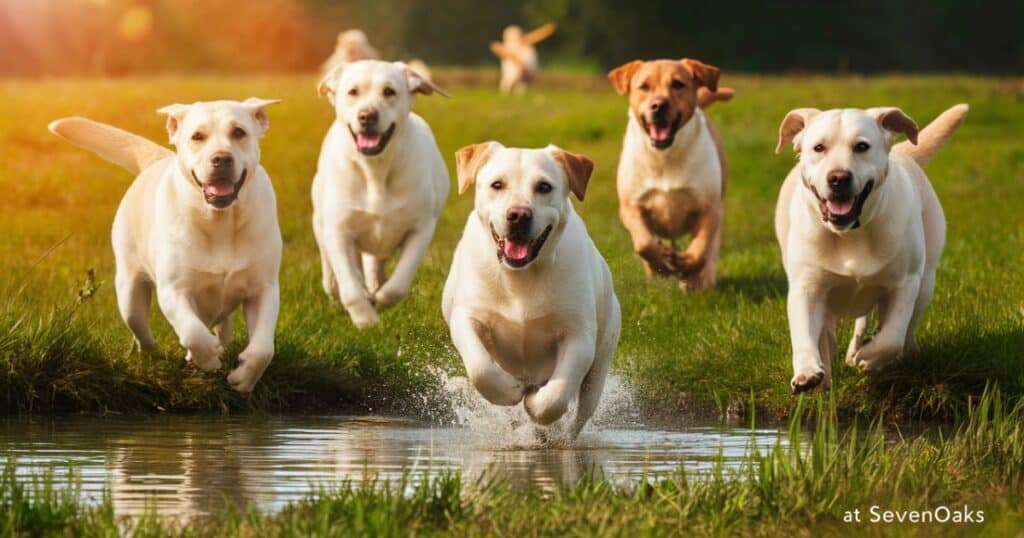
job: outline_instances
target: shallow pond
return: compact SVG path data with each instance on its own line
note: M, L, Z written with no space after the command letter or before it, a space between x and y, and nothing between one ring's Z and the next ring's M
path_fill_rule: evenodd
M109 491L117 515L135 515L152 506L164 515L188 518L221 510L227 501L241 507L251 503L261 510L274 511L320 487L370 478L397 479L407 473L417 478L456 470L471 481L486 472L515 484L552 488L575 481L592 470L618 482L634 482L651 475L667 475L682 466L696 474L710 470L721 455L726 466L738 466L755 442L760 449L772 447L780 439L778 430L733 429L711 426L648 426L634 418L605 408L575 442L546 446L538 445L531 426L517 417L465 412L449 425L378 416L192 416L37 417L0 419L0 452L16 459L18 475L26 476L52 469L58 484L65 483L70 464L80 476L82 493L90 502L101 499L104 491Z

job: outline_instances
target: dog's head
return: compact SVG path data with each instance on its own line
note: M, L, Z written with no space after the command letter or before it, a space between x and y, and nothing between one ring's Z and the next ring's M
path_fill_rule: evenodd
M671 146L677 132L693 115L698 105L697 93L698 87L703 86L712 91L716 90L720 72L718 68L692 59L685 58L681 60L632 61L609 72L609 79L619 94L628 95L631 114L644 130L654 148L662 150Z
M496 142L487 142L462 148L456 152L457 171L460 195L476 182L475 212L494 240L499 263L510 269L522 269L554 249L564 229L571 208L570 193L582 201L594 164L586 157L570 153L554 146L538 149L507 148Z
M172 104L157 111L167 116L166 126L171 144L176 147L178 164L184 176L202 195L206 203L216 209L226 209L237 199L249 175L255 172L260 160L259 140L269 128L269 119L264 107L280 101L252 97L242 102L232 101L199 102L191 104Z
M824 222L832 231L839 232L853 229L866 222L873 216L876 196L871 196L872 191L880 188L887 177L890 148L897 133L904 133L916 145L918 129L914 121L896 107L864 109L837 109L824 111L808 108L795 109L787 114L780 127L777 154L790 142L798 153L801 178L808 192L813 195Z
M409 68L404 63L364 60L339 66L325 76L317 88L321 96L326 96L335 108L337 120L343 123L351 136L352 142L356 150L365 156L376 156L385 151L396 130L400 130L410 113L414 94L447 94L432 82Z

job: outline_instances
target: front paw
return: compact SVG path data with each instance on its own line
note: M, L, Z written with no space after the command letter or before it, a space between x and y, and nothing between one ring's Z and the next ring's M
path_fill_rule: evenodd
M670 276L676 274L676 269L674 264L675 250L671 247L655 241L638 250L638 254L647 262L651 270L658 276Z
M686 278L702 270L705 264L705 259L691 254L687 252L678 252L672 251L671 265L673 266L675 274L680 278Z
M235 390L242 393L247 393L252 391L255 385L260 379L271 361L273 355L273 351L261 350L246 348L239 356L239 365L228 375L227 380L231 387Z
M368 300L361 300L346 303L345 307L351 318L355 326L359 329L364 329L376 325L380 323L380 317L378 312Z
M797 371L791 381L792 392L794 395L811 391L820 386L825 379L825 371L819 367L804 367ZM821 388L827 388L827 384Z
M553 381L541 387L534 392L527 394L524 400L524 406L529 416L538 424L546 426L558 420L567 412L569 404L565 396L564 383Z
M185 359L189 364L193 364L203 371L214 371L221 368L221 359L224 349L217 337L208 332L204 336L196 335L186 344L187 352Z
M393 305L405 298L410 293L410 287L407 285L392 284L393 281L389 281L373 294L373 303L382 309Z
M877 337L861 348L852 358L853 365L865 371L877 371L882 369L903 356L903 346L899 343L887 343L883 340Z

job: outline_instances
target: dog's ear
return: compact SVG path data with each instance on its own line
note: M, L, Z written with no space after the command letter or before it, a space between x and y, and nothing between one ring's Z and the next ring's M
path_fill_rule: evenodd
M460 195L464 193L475 180L479 171L488 161L495 152L502 147L499 143L491 141L483 143L477 144L464 147L456 151L455 155L456 159L456 168L458 184L458 191Z
M265 110L267 106L281 102L281 99L263 99L255 97L250 97L242 102L242 106L248 110L262 130L259 134L261 137L269 128L269 118Z
M874 117L880 126L886 133L886 141L890 145L896 133L902 133L906 135L908 139L912 144L916 145L919 130L915 122L901 110L895 107L879 107L866 110L868 114Z
M578 200L583 201L588 183L594 168L593 162L585 156L568 152L550 144L547 148L566 173L570 190L577 198Z
M720 69L714 66L702 62L698 60L683 57L680 61L691 73L698 84L706 87L713 92L717 90L717 86L720 74Z
M317 92L320 97L326 97L329 102L334 106L338 79L346 64L341 63L328 71L319 82L317 86Z
M438 86L429 78L411 68L407 64L400 62L394 62L403 69L407 78L410 93L416 94L431 95L435 93L445 97L451 96Z
M795 151L799 151L800 135L812 118L822 111L814 108L801 108L792 110L786 115L779 128L779 138L775 153L779 154L786 144L792 143Z
M170 144L175 144L175 137L184 116L192 105L178 104L172 104L157 110L157 113L167 115L166 125Z
M634 60L618 67L612 70L608 73L608 77L615 90L621 95L628 95L630 82L637 71L644 63L642 60Z

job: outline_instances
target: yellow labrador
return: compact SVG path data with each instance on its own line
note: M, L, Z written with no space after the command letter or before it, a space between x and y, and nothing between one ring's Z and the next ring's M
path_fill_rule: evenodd
M538 60L535 45L552 35L556 28L555 23L548 23L526 34L519 25L510 25L504 29L502 42L495 41L490 44L491 51L501 60L501 75L499 88L504 93L525 91L535 77L538 70Z
M857 318L854 334L845 356L848 364L867 370L881 369L903 355L918 352L914 331L933 294L937 264L944 244L946 225L941 205L921 166L928 162L962 122L969 108L965 104L950 108L919 133L914 121L897 108L816 110L807 108L790 111L781 124L777 153L791 142L800 159L783 184L776 210L775 226L789 283L787 307L793 351L793 393L829 386L837 319ZM865 344L869 314L877 308L880 327L875 337ZM906 134L909 140L893 145L897 133Z
M328 295L339 298L357 327L363 328L380 322L377 308L391 306L409 294L415 273L433 236L437 221L449 191L449 175L428 123L411 111L414 94L446 93L401 63L366 60L340 66L325 78L319 88L335 108L336 118L325 137L312 187L313 227L322 260L323 287ZM401 251L391 277L384 275L387 261Z
M597 408L619 337L621 316L608 266L596 248L569 200L570 193L582 201L593 166L590 160L552 146L542 149L513 149L491 142L463 148L456 153L460 194L475 182L475 208L469 217L453 260L442 298L443 313L453 341L464 362L470 382L489 402L508 407L522 402L533 421L547 426L564 415L572 402L578 402L570 431L577 435Z
M279 271L282 249L274 192L269 176L260 164L259 140L270 126L265 107L278 101L251 98L243 102L221 101L171 105L159 111L167 115L166 128L176 153L136 135L82 118L65 118L49 125L52 132L138 175L121 202L113 222L112 241L116 264L116 291L120 312L141 350L148 351L155 347L148 320L150 300L155 288L159 306L187 351L186 360L205 370L219 370L224 347L232 340L231 314L241 305L244 310L249 343L239 356L239 365L227 378L232 387L245 393L252 390L274 355L274 334L279 308Z

